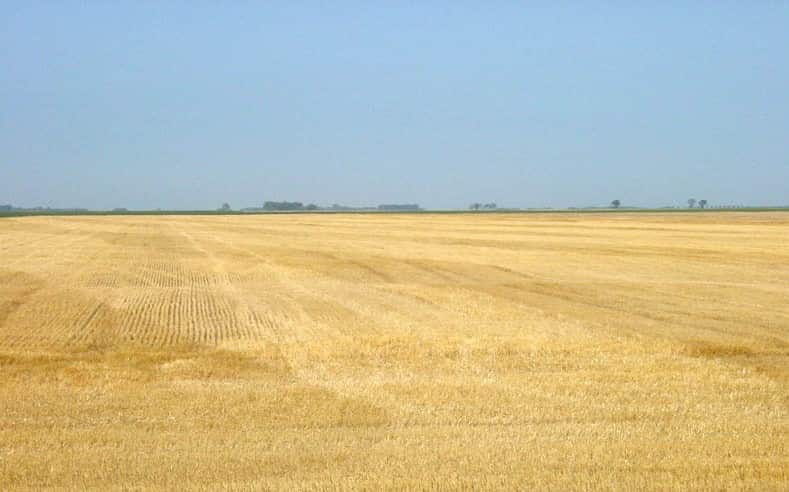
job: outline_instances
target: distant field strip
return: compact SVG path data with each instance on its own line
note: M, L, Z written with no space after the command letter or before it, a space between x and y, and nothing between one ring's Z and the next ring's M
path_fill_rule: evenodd
M394 214L17 217L0 219L0 488L250 488L254 489L457 488L788 489L789 475L789 212L690 214Z

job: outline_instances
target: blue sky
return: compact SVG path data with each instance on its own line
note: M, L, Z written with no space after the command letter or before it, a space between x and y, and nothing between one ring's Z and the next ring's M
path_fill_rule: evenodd
M260 205L266 199L357 205L413 201L432 208L464 208L474 200L518 207L602 205L616 198L629 205L659 206L681 204L690 196L717 204L789 204L789 2L420 2L341 2L331 6L316 2L60 2L0 2L0 202L24 206L111 208L214 208L226 201L235 207Z

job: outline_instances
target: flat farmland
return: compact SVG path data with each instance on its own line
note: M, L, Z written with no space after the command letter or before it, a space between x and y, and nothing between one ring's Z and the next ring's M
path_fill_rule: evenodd
M526 489L789 489L789 213L464 214L37 217L0 219L0 489L132 489Z

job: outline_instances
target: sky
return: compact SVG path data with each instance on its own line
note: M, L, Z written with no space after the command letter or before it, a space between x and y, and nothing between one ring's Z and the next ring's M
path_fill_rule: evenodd
M213 209L228 201L234 208L259 206L268 199L361 206L385 203L417 203L430 208L465 208L472 202L495 202L501 207L562 207L605 205L615 198L631 206L679 206L692 197L716 204L789 205L789 2L501 2L497 1L355 2L157 2L153 1L65 2L0 1L0 202L23 206L150 209Z

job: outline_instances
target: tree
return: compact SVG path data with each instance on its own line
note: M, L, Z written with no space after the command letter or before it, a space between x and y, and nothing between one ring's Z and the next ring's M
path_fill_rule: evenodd
M495 209L497 208L497 204L492 202L490 203L484 204L483 207L487 209Z
M699 208L704 209L708 203L706 199L702 199L701 201L700 199L698 203L699 207Z
M289 211L302 210L303 206L302 202L290 202L284 201L280 202L270 201L265 201L264 204L263 209L269 211L273 210L276 211Z
M696 200L693 198L691 198L687 201L689 208L693 209L696 203Z
M478 203L474 202L476 203L473 203L468 207L472 210L479 210L482 206L482 204Z
M311 203L306 206L306 210L317 210L318 208L318 206L314 204Z
M224 202L219 210L223 212L227 212L231 210L231 208L229 204Z
M616 199L611 202L611 207L617 209L615 208L619 208L621 204L621 201L618 199Z

